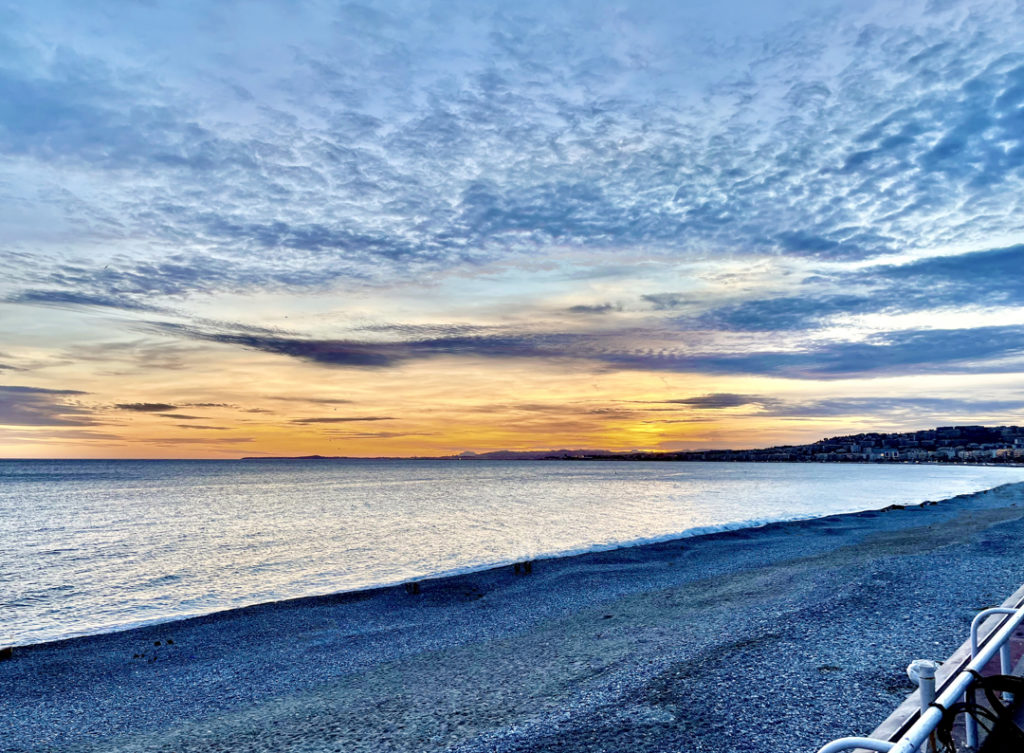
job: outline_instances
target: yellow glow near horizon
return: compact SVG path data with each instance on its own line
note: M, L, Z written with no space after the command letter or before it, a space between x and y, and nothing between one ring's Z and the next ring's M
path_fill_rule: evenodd
M772 406L835 399L869 399L880 394L938 394L955 386L955 378L943 376L813 382L755 377L731 377L640 371L613 371L597 363L451 357L411 362L388 369L333 368L289 358L216 346L203 346L184 357L190 367L176 371L124 368L129 381L111 381L105 368L78 376L84 394L67 396L68 404L86 412L67 417L92 422L81 426L0 428L0 456L17 457L215 458L254 455L435 456L499 450L602 449L616 451L754 447L812 441L826 435L878 429L924 428L911 412L894 416L890 427L880 426L875 415L777 415ZM736 405L705 406L675 402L712 394L734 396ZM993 389L1007 389L1014 381L1006 375L993 375L986 379ZM148 402L151 411L116 407Z

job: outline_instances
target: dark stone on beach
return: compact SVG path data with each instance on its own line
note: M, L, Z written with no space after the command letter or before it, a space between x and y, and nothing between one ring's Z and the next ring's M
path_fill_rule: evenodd
M419 582L412 582L404 584L405 590L408 594L412 595L416 595L420 593L420 586Z
M167 645L173 645L174 643L175 642L171 639L167 639L166 642Z
M514 574L518 574L527 575L532 574L533 561L525 561L523 562L518 562L513 564Z
M13 647L8 647L0 649L0 661L7 661L13 659Z
M154 644L154 646L162 646L161 641L155 641Z

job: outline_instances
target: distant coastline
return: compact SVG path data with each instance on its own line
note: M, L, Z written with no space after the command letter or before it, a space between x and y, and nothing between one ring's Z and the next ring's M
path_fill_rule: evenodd
M940 427L910 432L882 433L874 432L825 438L807 445L787 445L756 449L734 449L620 453L595 449L528 451L506 450L482 453L467 452L457 455L426 458L373 458L380 459L486 460L561 460L715 462L820 462L843 463L903 463L1024 465L1024 428L1015 425L990 427L969 425ZM346 460L371 459L339 456L306 455L302 456L248 456L240 460Z

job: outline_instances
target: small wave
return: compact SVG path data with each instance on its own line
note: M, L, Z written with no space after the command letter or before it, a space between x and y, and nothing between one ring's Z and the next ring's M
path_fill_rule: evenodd
M130 591L147 590L153 588L177 583L182 580L182 576L178 574L166 574L164 575L155 577L133 583L124 590Z
M64 599L68 593L76 590L74 586L69 584L64 584L49 587L33 589L16 595L12 604L13 605L24 607L39 607L47 604L56 599Z
M15 472L0 470L0 479L5 482L48 483L59 483L81 481L119 481L127 479L124 475L116 473L92 472Z

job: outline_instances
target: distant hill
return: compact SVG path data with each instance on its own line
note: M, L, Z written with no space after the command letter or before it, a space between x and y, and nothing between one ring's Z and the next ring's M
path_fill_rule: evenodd
M867 462L1024 463L1024 427L1012 426L971 426L952 426L898 433L864 433L826 438L810 444L781 446L743 450L721 449L666 452L642 452L620 453L598 449L569 449L526 451L505 450L479 453L469 451L456 455L428 458L405 458L466 461L479 460L558 460L655 461L772 462ZM336 456L307 455L298 457L245 457L241 460L314 460L371 459Z
M606 450L584 449L560 449L556 450L532 451L514 451L506 450L483 453L465 452L455 456L448 456L448 459L469 460L528 460L551 459L581 459L595 457L610 456L615 454Z
M872 432L826 438L807 445L789 445L747 450L718 449L671 452L605 453L584 458L596 460L625 460L751 462L870 462L1021 463L1024 459L1024 429L1015 425L990 427L970 425L941 427L908 432L886 433Z

